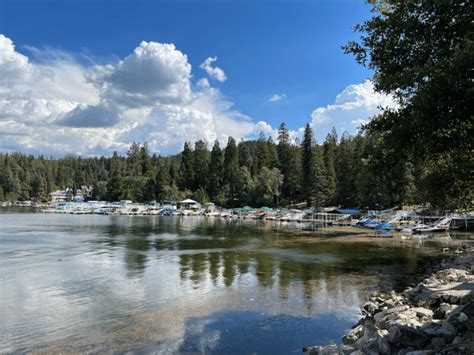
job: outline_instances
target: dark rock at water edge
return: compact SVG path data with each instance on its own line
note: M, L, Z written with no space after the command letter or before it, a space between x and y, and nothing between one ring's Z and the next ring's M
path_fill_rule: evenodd
M391 292L381 292L372 296L368 302L364 304L361 310L363 317L342 339L342 344L332 344L328 346L315 346L302 349L309 354L401 354L419 355L424 354L474 354L474 248L464 245L460 248L456 249L455 253L438 264L431 264L428 269L430 273L419 283L401 293Z

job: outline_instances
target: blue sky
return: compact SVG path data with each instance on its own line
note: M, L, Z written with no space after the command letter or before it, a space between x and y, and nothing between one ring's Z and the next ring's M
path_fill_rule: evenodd
M52 79L56 84L60 75L74 77L65 67L82 77L55 91L78 91L77 97L53 97L58 106L44 117L30 117L28 122L15 118L7 110L0 116L19 125L34 122L44 128L60 132L63 122L75 122L67 126L87 142L84 147L68 141L66 133L61 132L59 137L50 137L63 143L55 148L44 144L34 149L31 134L22 145L7 136L2 150L44 150L55 153L105 154L112 149L123 150L130 139L156 140L155 149L161 152L172 152L182 145L182 141L201 138L225 140L226 135L251 138L261 128L272 134L282 120L296 134L308 121L313 123L318 140L322 140L332 124L340 130L355 131L357 124L368 118L363 115L375 113L374 105L387 103L386 98L371 92L371 84L363 81L371 76L370 72L356 63L353 57L343 53L341 46L355 37L352 27L370 16L370 7L360 0L304 1L199 1L28 1L0 1L0 32L9 42L2 47L14 47L14 54L8 51L12 63L18 63L23 56L28 62L28 71L54 73ZM112 101L109 88L114 81L90 79L93 68L111 66L120 71L120 63L142 43L174 44L176 51L186 56L187 62L174 67L182 76L170 74L180 82L189 80L193 105L189 104L189 97L171 102L155 95L152 100L138 101L127 107L115 97ZM171 130L181 122L189 127L208 116L214 116L206 127L216 132L204 136L180 134L169 136L148 136L142 132L152 129ZM16 96L24 99L27 85L33 85L35 102L52 99L53 94L41 95L42 88L27 82L10 81L8 85L18 87ZM144 111L147 106L153 113L140 130L130 128L140 105ZM106 111L108 126L103 124L82 125L78 122L92 112L94 118ZM215 58L208 68L220 68L227 80L218 80L213 74L199 68L207 58ZM350 105L342 109L342 118L338 121L339 106L352 101L362 102L363 110L358 106L355 114L351 116ZM189 107L200 112L185 118L181 117L170 124L172 113L178 110L188 112ZM160 50L154 47L160 66L157 82L167 77ZM257 127L224 131L225 126L240 125L242 119L243 124L253 123ZM93 129L102 136L100 145L89 142ZM121 131L113 137L105 136L101 129L109 130L119 126ZM94 87L97 98L83 96ZM14 126L4 127L3 135L10 133ZM203 77L209 85L197 85ZM79 89L85 80L92 85ZM188 72L185 67L188 63L193 68ZM157 86L156 92L166 90ZM313 113L319 108L321 115Z

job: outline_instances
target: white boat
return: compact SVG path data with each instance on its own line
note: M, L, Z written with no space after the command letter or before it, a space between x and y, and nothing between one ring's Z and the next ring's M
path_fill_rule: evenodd
M214 212L207 212L205 215L208 217L219 217L221 216L221 212L217 211L212 211Z
M286 217L286 220L291 221L303 220L306 214L304 211L296 209L290 209Z
M445 216L437 221L434 225L421 227L419 228L414 228L413 231L415 233L439 232L440 232L449 230L451 223L453 219L451 216Z

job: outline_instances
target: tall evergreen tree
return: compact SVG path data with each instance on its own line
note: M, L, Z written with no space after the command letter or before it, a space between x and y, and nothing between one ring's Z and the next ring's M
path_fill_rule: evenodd
M241 140L238 145L239 159L239 164L242 168L244 166L251 170L252 164L252 157L248 146L244 140Z
M153 169L150 158L148 144L145 142L140 148L140 160L141 174L144 175L153 175Z
M314 181L315 170L314 161L314 142L313 131L309 123L307 123L304 130L304 134L303 139L301 144L302 164L302 188L303 196L306 202L308 207L312 205L314 201L313 199Z
M278 153L277 148L270 135L267 140L267 157L268 161L267 162L267 166L272 169L277 167L279 166Z
M210 161L208 169L209 173L208 185L207 190L209 196L213 199L217 198L222 192L223 180L223 154L218 141L216 140L212 148Z
M323 149L319 145L315 144L314 149L313 159L314 159L313 165L314 169L313 176L313 201L316 206L323 206L327 200L327 184L325 174L325 170L323 156Z
M255 172L259 171L264 167L268 166L270 162L270 156L269 147L266 136L263 132L260 132L256 145L256 151L255 168Z
M286 125L283 121L279 127L277 151L279 164L279 169L283 175L282 192L282 198L292 202L296 200L300 183L300 169L299 164L301 160L299 155L299 147L291 145L289 132Z
M195 175L194 162L193 152L191 148L191 144L189 142L185 142L183 150L181 157L181 168L183 176L183 182L182 180L183 185L181 187L183 190L186 189L194 190Z
M136 177L142 175L142 154L140 145L141 144L133 142L132 144L127 152L127 167L128 175Z
M164 162L160 164L156 177L156 196L158 200L163 202L167 197L166 196L166 192L169 187L171 184L169 172L169 168L166 166L165 162Z
M208 171L209 157L209 153L207 148L207 144L201 140L195 141L195 146L193 156L193 161L195 176L195 181L194 185L196 189L204 189L207 187Z
M337 134L334 126L332 130L327 136L323 146L324 150L324 169L325 173L326 185L327 196L326 203L331 204L335 203L336 189L336 181L335 158L335 154L337 146Z
M326 198L326 183L324 175L324 167L322 151L320 147L315 144L314 140L313 131L310 124L306 124L304 132L304 137L302 143L302 168L303 172L302 179L302 184L303 194L308 206L316 205L317 206L321 206Z
M225 150L224 155L224 177L228 190L228 198L230 203L233 204L234 202L235 194L237 186L238 178L239 165L238 158L238 151L236 145L235 138L229 137Z

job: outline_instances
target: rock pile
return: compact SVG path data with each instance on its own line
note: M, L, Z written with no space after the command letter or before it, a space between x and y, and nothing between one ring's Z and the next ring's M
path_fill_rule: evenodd
M414 287L407 289L402 293L390 292L382 292L372 296L362 309L363 318L342 339L342 344L334 344L327 346L318 346L302 349L309 354L409 354L413 355L432 354L474 354L474 266L472 262L474 258L474 249L465 248L462 252L456 251L453 256L431 270L439 269Z

